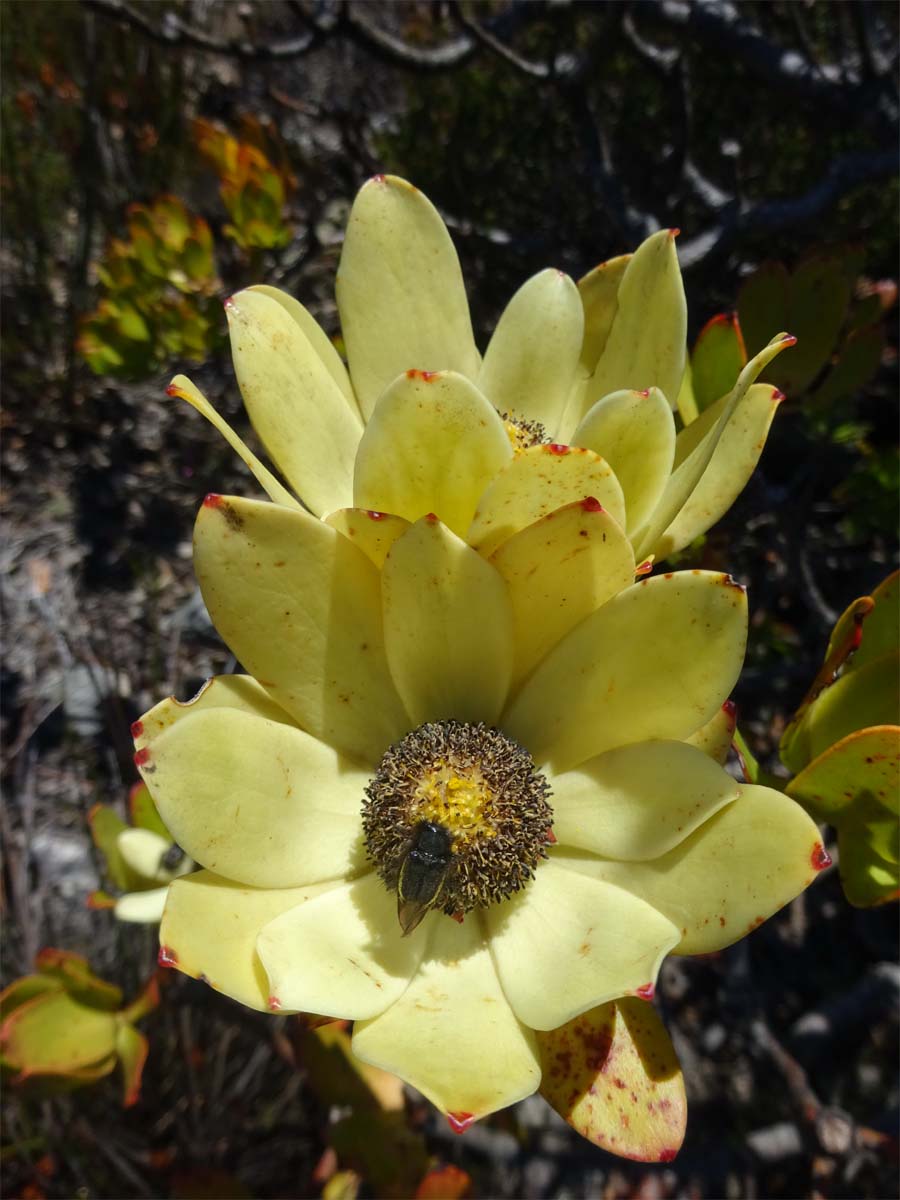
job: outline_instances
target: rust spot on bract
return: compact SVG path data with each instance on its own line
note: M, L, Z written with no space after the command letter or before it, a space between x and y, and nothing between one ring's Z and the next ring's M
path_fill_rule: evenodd
M171 968L176 966L179 960L175 951L171 948L161 944L158 954L158 965L165 968Z
M366 516L373 521L380 521L384 519L387 514L376 510L366 510Z
M142 721L138 720L133 722L130 728L131 735L135 739L140 737L143 732L143 726Z
M553 832L552 828L548 827L545 837L546 841L551 844L557 844L557 838Z
M570 447L566 445L555 443L550 443L545 447L548 452L557 456L564 456L570 453Z
M282 1004L279 998L274 995L270 995L267 1000L267 1006L270 1011L277 1012L281 1010Z
M731 587L745 594L747 589L744 585L737 581L734 577L729 574L724 574L719 578L722 585L727 587Z
M646 1001L652 1001L655 994L655 986L651 981L635 990L635 995L640 998Z
M439 377L440 372L434 371L428 371L416 369L407 369L406 376L409 380L419 379L424 382L428 383L432 382Z
M582 509L587 512L604 512L603 507L595 497L586 497L581 503Z
M817 842L814 846L810 858L811 864L816 871L820 871L832 865L832 859L822 844Z
M133 759L134 762L137 767L141 767L147 763L151 757L149 748L145 747L135 752Z
M452 1112L447 1114L447 1119L450 1126L453 1131L458 1134L462 1134L474 1123L475 1119L473 1114L466 1112Z
M459 924L463 924L465 914L462 912L457 912L450 915L452 919Z

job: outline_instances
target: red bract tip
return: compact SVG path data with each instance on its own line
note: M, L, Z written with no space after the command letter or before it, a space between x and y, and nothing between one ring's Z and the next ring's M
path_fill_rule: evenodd
M177 965L178 961L178 957L175 951L169 947L161 944L158 954L158 965L165 968L171 968Z
M267 1006L270 1011L275 1012L280 1011L282 1007L282 1003L278 997L274 995L270 995L267 1000Z
M635 990L635 995L640 998L648 1002L653 1000L655 993L655 986L651 981Z
M415 379L419 379L426 383L434 381L440 373L436 371L428 371L416 369L408 369L406 372L406 377L411 380Z
M375 510L366 510L366 514L371 520L376 521L380 521L384 518L386 514L382 512Z
M234 296L228 296L223 302L223 306L227 312L235 308Z
M780 403L786 399L785 394L781 390L777 388L773 388L772 395L772 400L777 403Z
M652 562L648 561L645 561L635 567L635 575L640 576L649 574L652 570Z
M597 499L593 497L586 497L581 503L582 509L587 512L604 512L603 507Z
M550 844L557 844L557 839L551 827L548 827L545 836L545 841Z
M637 390L637 394L644 398L648 398L650 393L650 389Z
M130 728L131 735L135 739L141 736L143 729L142 721L138 720L133 722Z
M432 512L426 514L424 519L431 524L437 523L439 519L437 515Z
M821 843L816 843L813 848L810 861L812 866L816 871L820 871L832 865L832 858Z
M386 177L383 173L379 173L372 176L370 182L377 183L384 183L386 178Z
M678 1153L677 1149L666 1148L660 1152L658 1161L663 1162L670 1162L674 1160Z
M453 1131L458 1134L462 1134L474 1123L475 1119L473 1114L465 1112L447 1113L447 1119L450 1126Z
M165 390L167 396L172 397L180 397L181 393L180 389L173 383L170 383Z
M552 443L547 446L547 450L554 455L561 456L567 455L570 451L570 447L566 445L554 443Z
M782 344L786 346L792 346L796 344L797 340L796 336L787 334L782 338Z
M670 237L676 238L680 235L681 231L680 227L673 227L668 230Z
M209 493L204 497L203 506L207 507L216 508L220 507L222 503L222 496L219 494L213 493Z
M140 767L146 764L150 758L150 751L148 747L143 747L134 753L133 760L136 766Z
M736 725L737 707L734 701L729 699L723 703L722 708L726 715L732 728Z

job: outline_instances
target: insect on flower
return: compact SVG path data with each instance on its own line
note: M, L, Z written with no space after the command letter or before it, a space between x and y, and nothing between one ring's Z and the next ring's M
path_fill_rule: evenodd
M400 867L398 881L398 916L404 937L412 932L419 924L429 910L439 902L452 861L452 835L447 828L437 822L423 821L416 826L407 852Z

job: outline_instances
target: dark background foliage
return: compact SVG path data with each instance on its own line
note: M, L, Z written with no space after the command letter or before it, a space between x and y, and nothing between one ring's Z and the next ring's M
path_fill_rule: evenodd
M442 210L458 246L481 345L510 294L535 270L554 264L577 276L662 226L679 226L692 341L709 316L735 308L742 280L770 258L794 267L811 254L853 255L855 286L891 298L897 263L897 9L891 2L646 0L620 3L288 0L155 2L114 0L7 0L2 11L4 506L5 981L28 970L39 947L56 943L89 954L95 968L133 990L154 967L154 936L83 908L98 876L84 817L96 800L121 804L133 777L127 723L159 697L190 694L206 675L234 666L195 604L188 548L194 509L206 490L253 491L218 435L163 394L171 373L186 367L242 432L245 426L223 339L224 319L213 317L200 367L181 360L180 344L132 375L92 374L76 346L102 298L111 239L128 239L128 206L174 195L211 227L215 248L214 293L262 280L290 289L336 334L333 280L346 213L357 187L376 170L393 170L418 184ZM466 1169L476 1196L882 1196L894 1193L897 1113L895 909L848 910L833 873L748 940L710 960L672 960L661 977L660 1004L685 1068L692 1108L687 1143L675 1163L660 1169L622 1163L570 1135L536 1099L456 1139L426 1106L412 1103L409 1125L437 1159ZM229 1195L318 1196L339 1115L295 1056L281 1020L254 1015L178 976L148 1028L153 1046L140 1105L123 1114L112 1085L38 1104L5 1089L4 1155L9 1196ZM773 767L779 733L816 670L834 616L887 573L896 557L896 326L889 308L880 368L862 387L828 404L789 394L755 477L728 517L683 559L730 570L750 585L751 647L737 699L755 750ZM247 139L247 116L260 123L269 164L286 179L285 200L266 227L288 230L284 244L247 244L233 238L221 182L199 151L193 121L204 117ZM391 1192L351 1145L338 1164L361 1169L363 1196Z

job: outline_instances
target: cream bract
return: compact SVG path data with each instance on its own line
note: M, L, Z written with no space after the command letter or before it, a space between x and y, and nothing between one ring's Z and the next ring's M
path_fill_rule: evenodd
M320 517L354 505L414 520L432 510L457 533L476 544L482 528L468 528L496 479L529 442L515 436L516 423L539 429L538 441L594 454L619 493L613 516L624 526L639 558L671 554L699 536L729 508L756 466L780 393L755 381L766 363L793 340L781 334L747 365L728 394L679 433L672 413L685 367L686 307L672 230L650 236L634 253L602 264L577 284L556 269L539 272L520 287L502 314L482 360L474 341L460 265L447 229L431 202L411 184L392 176L375 176L359 191L351 211L335 288L349 368L300 302L270 286L249 287L226 302L235 370L252 424L292 493L256 458L188 380L177 376L170 390L196 407L223 432L273 501L295 508L298 500ZM554 507L592 493L583 491L558 501Z
M214 679L190 704L164 700L137 727L138 764L169 830L204 870L171 884L161 930L162 960L257 1009L315 1012L355 1020L354 1052L411 1082L455 1120L478 1118L535 1091L542 1075L536 1031L550 1031L618 997L647 993L667 952L704 953L725 945L796 895L814 877L819 831L797 805L778 792L740 786L689 738L712 729L740 668L746 633L745 595L727 576L695 570L632 583L634 554L619 525L593 500L538 517L498 542L489 561L434 515L395 524L387 547L347 535L366 514L344 515L343 529L276 504L212 496L200 511L195 532L195 564L209 612L234 654L256 676ZM479 729L497 729L485 743L496 756L509 738L543 781L522 796L545 791L552 815L543 848L498 899L472 903L458 913L440 890L407 937L400 927L391 867L372 858L391 839L364 839L363 802L389 750L431 721L474 732L446 743L465 747L413 771L398 797L411 823L437 819L447 835L449 873L454 855L473 854L490 873L497 761L479 758ZM503 854L515 853L516 805L505 810ZM581 559L575 582L566 579L566 562Z

